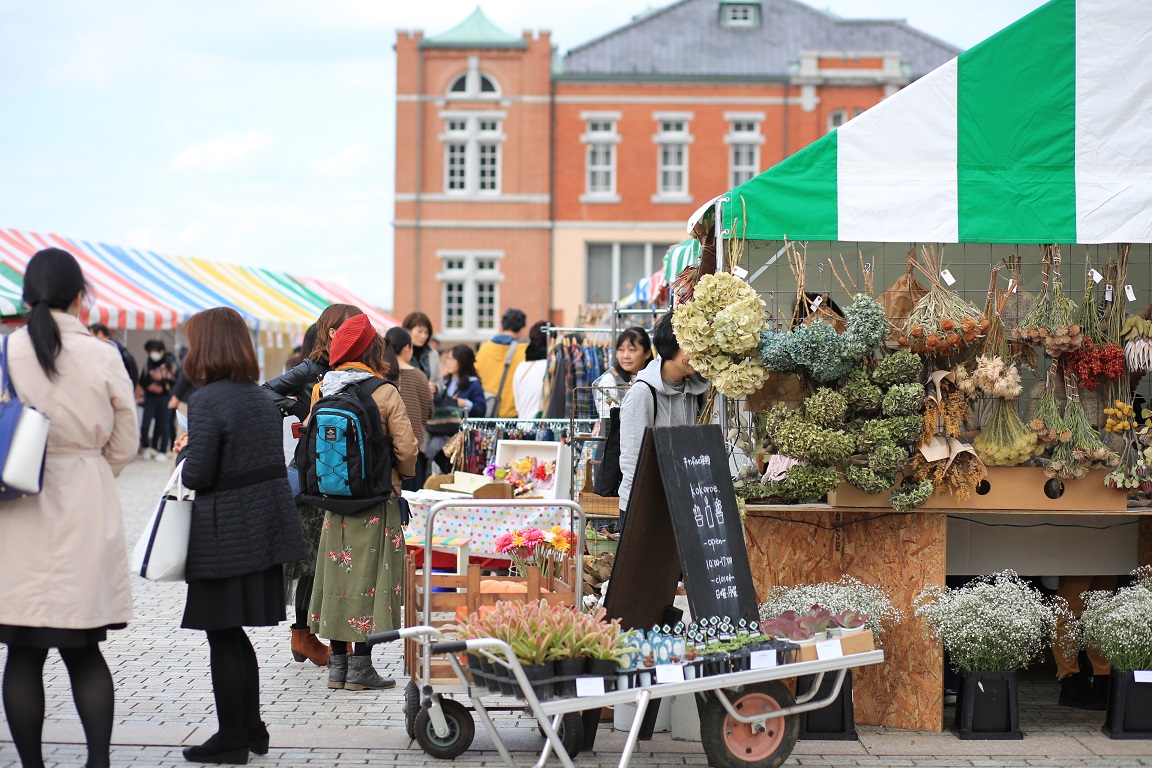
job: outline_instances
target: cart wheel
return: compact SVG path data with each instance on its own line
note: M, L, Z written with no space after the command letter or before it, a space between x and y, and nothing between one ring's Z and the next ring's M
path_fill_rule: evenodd
M408 736L411 739L415 738L415 725L421 706L419 691L419 687L414 680L409 680L404 691L404 709L405 729Z
M799 720L797 715L766 720L764 732L754 733L751 726L734 721L720 702L714 697L709 697L701 718L701 742L710 764L716 768L778 768L790 755L797 741L799 730ZM745 686L742 693L728 696L735 711L748 716L791 706L796 702L792 694L781 682L771 681Z
M583 718L580 713L568 713L563 716L557 732L565 749L570 758L576 758L583 748L584 736ZM543 730L538 723L537 728L540 735L544 736Z
M473 741L475 734L475 725L469 712L463 705L454 700L441 698L440 705L449 729L448 735L442 738L436 734L428 709L421 709L415 722L415 738L425 753L435 758L449 760L454 759L467 750Z

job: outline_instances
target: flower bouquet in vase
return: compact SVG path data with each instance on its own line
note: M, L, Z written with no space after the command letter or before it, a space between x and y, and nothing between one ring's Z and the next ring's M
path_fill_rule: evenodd
M520 575L526 575L529 568L535 567L539 569L542 579L562 573L565 560L572 554L575 544L575 537L571 531L560 526L555 526L549 529L530 527L504 534L497 539L495 546L496 553L508 555Z

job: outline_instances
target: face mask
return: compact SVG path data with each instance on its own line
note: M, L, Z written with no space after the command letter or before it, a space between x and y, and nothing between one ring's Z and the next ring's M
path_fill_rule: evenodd
M149 354L149 358L154 362L160 362L163 358L163 354L158 352L153 352Z

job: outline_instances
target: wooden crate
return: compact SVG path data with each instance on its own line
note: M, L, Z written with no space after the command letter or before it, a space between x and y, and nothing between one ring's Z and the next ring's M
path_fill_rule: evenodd
M604 497L588 491L582 491L578 494L577 501L583 509L587 517L604 517L619 518L619 497Z

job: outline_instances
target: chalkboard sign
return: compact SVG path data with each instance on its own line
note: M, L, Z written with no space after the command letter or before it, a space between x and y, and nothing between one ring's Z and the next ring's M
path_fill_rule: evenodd
M676 584L682 574L693 617L718 616L757 620L757 602L721 428L715 425L697 427L669 427L648 429L644 438L605 605L609 617L620 618L625 626L647 628L662 622L664 609L674 600Z

